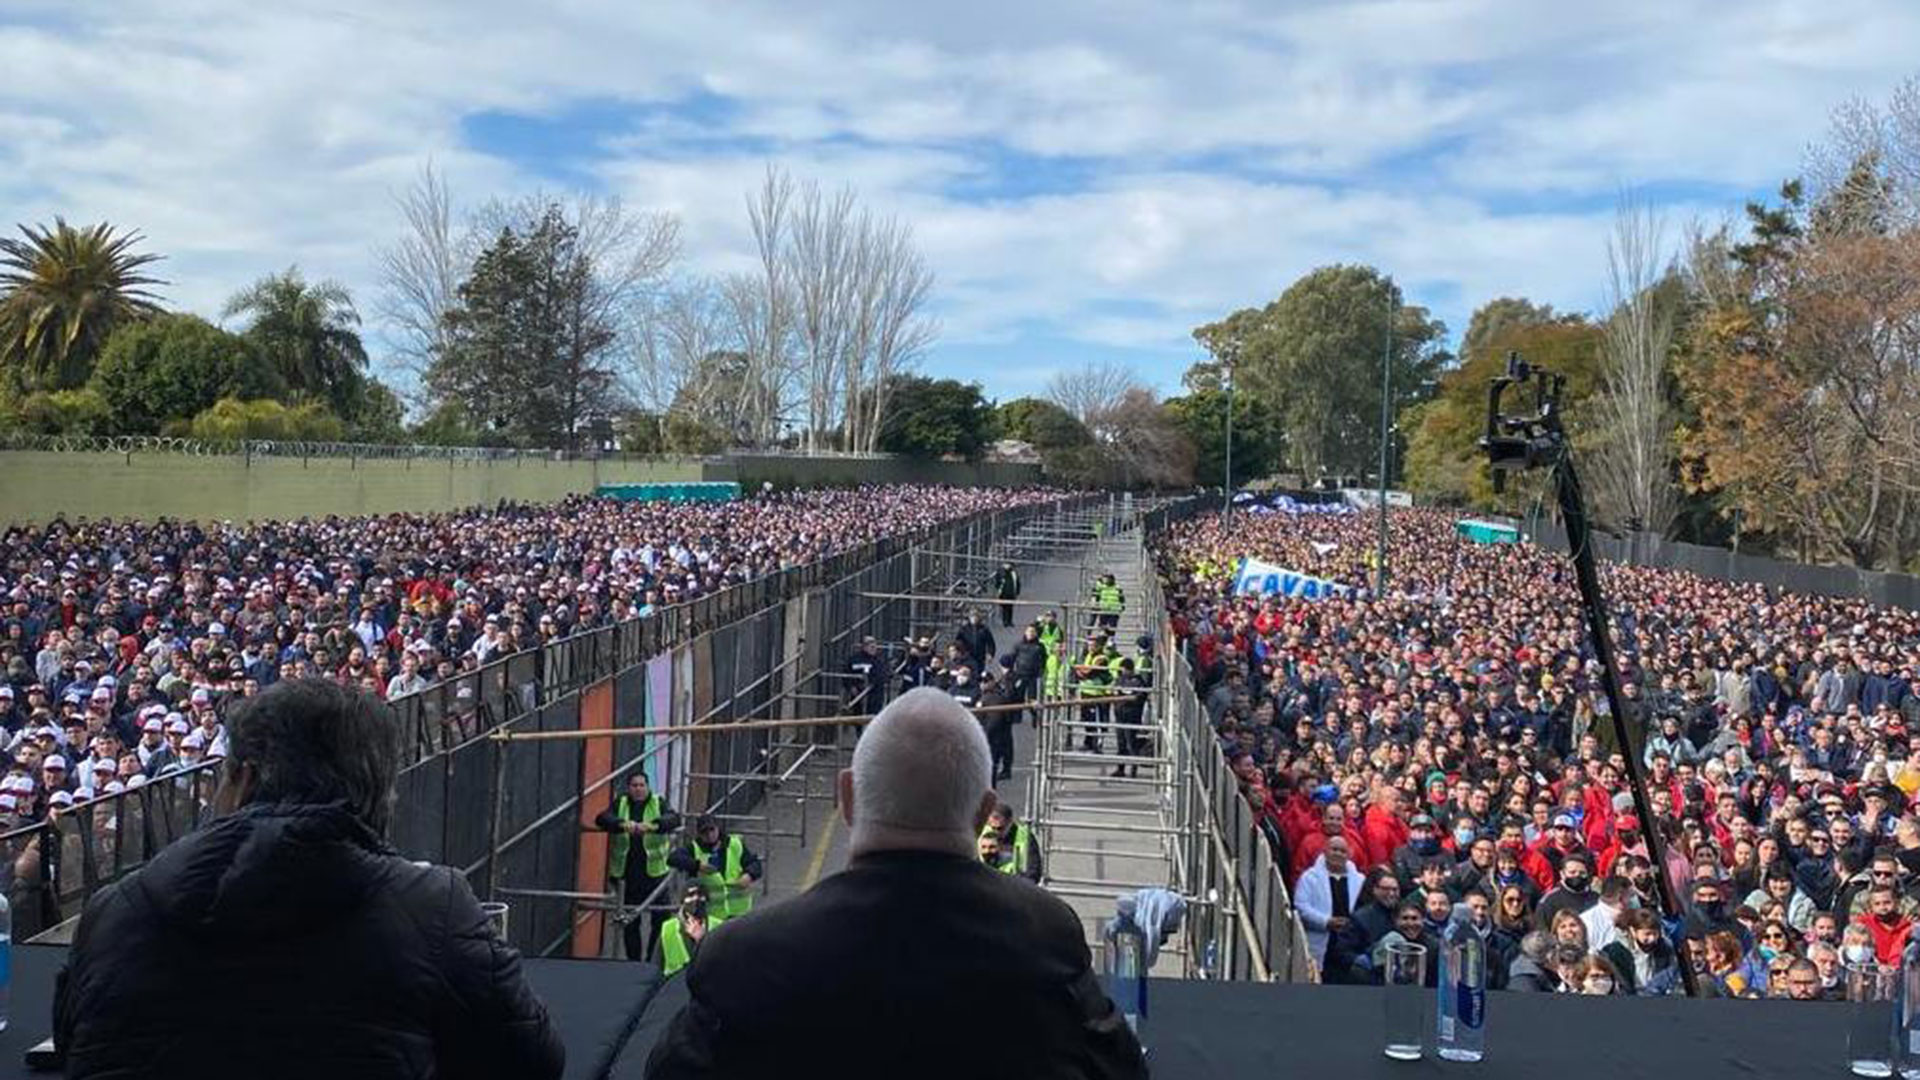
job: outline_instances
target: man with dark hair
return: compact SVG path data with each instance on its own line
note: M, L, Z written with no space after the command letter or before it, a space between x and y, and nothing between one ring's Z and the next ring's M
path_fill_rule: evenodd
M644 770L637 770L627 778L626 789L594 820L597 827L612 835L609 844L609 877L621 883L622 903L631 908L650 903L657 906L650 919L645 912L631 912L623 934L626 954L632 960L645 959L646 942L657 937L670 912L663 905L664 897L655 895L666 879L673 835L679 831L683 820L658 793L652 791Z
M384 840L398 768L397 724L377 697L328 680L285 680L234 707L228 722L229 755L213 821L92 897L80 922L55 1008L56 1041L67 1056L67 1076L324 1077L559 1077L565 1051L520 972L518 953L495 936L464 878L450 868L415 864L397 854Z

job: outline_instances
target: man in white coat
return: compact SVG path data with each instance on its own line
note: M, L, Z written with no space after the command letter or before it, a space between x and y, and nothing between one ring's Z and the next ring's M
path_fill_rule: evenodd
M1351 863L1349 847L1345 836L1329 837L1322 852L1302 874L1295 888L1295 906L1304 926L1310 951L1316 965L1324 966L1329 937L1344 928L1361 902L1363 876Z

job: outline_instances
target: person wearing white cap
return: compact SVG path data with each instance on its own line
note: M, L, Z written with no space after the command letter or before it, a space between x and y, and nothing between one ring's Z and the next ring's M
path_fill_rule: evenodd
M155 755L165 753L169 747L166 738L166 724L161 716L150 714L142 724L142 735L140 741L136 744L135 751L139 756L143 768L152 768L151 762Z
M455 870L405 860L384 841L399 764L397 726L390 711L374 696L324 680L286 680L237 705L231 719L234 752L211 820L92 896L80 921L55 1009L55 1038L78 1075L202 1075L378 1078L423 1075L554 1080L564 1070L565 1050L521 972L518 954L491 931L472 891ZM223 1030L216 1046L182 1041L181 1033L205 1024L208 992L245 1010L245 1022Z
M64 790L69 786L68 763L64 755L52 754L43 759L41 766L41 777L43 785L50 791Z

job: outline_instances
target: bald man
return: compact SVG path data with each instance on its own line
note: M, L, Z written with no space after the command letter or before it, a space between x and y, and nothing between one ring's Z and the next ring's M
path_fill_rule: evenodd
M850 829L850 864L803 895L728 923L711 934L686 975L689 999L648 1061L650 1078L820 1076L842 1080L963 1077L1146 1077L1140 1046L1094 976L1079 919L1068 906L1020 877L993 872L977 859L977 838L995 804L987 743L978 722L945 692L919 687L888 705L861 736L851 766L837 779L841 814Z

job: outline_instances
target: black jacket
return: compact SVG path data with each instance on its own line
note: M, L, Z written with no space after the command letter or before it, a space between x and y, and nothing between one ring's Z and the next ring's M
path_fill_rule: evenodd
M465 880L446 867L418 866L399 856L341 805L255 804L212 823L164 850L142 869L97 893L88 904L71 950L67 980L55 1004L55 1036L68 1057L68 1077L119 1078L138 1076L388 1078L443 1076L521 1078L559 1077L565 1051L522 976L517 953L494 938Z
M698 961L687 970L690 998L648 1060L648 1078L781 1076L881 1080L1000 1077L1146 1077L1140 1046L1092 973L1080 919L1064 903L1024 880L989 870L974 859L925 851L865 854L800 896L724 924L709 937Z
M1044 673L1047 659L1044 645L1037 641L1028 641L1023 639L1013 645L1011 669L1014 675L1026 679L1037 679Z
M976 671L980 669L996 656L996 644L992 632L983 622L978 624L969 622L960 626L955 635L955 639L969 657Z

